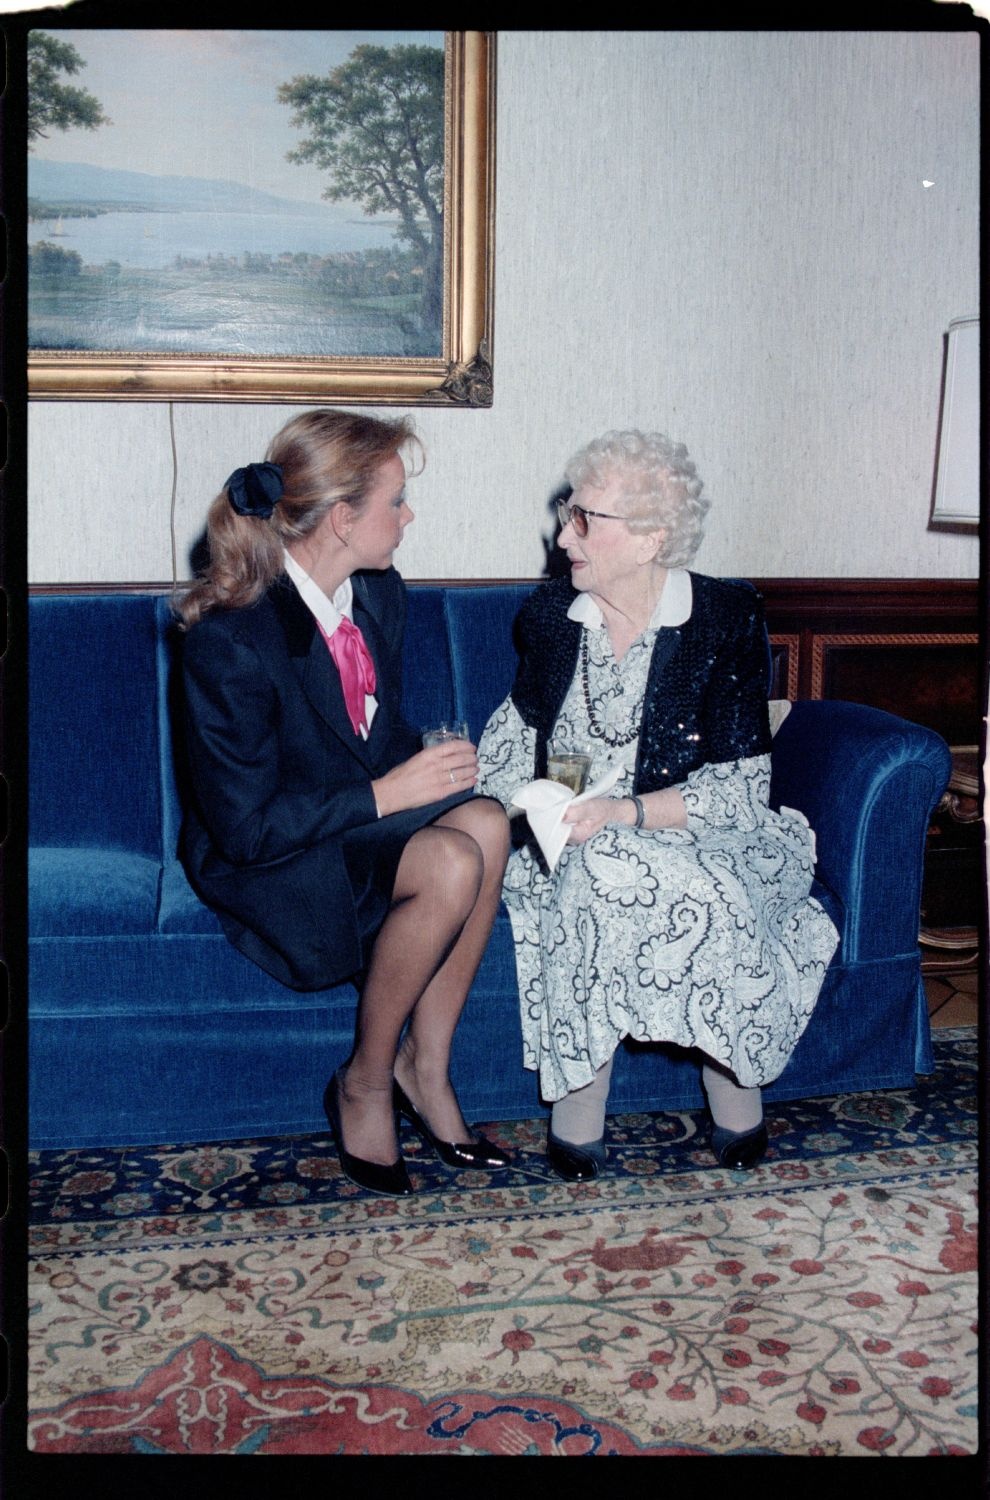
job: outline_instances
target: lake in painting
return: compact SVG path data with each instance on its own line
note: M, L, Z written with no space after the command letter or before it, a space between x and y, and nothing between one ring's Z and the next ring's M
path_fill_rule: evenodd
M47 240L80 254L85 265L97 267L112 262L133 268L160 269L174 265L179 258L225 257L240 260L245 254L264 253L274 257L302 252L316 255L394 246L394 224L366 219L342 221L327 210L299 214L291 204L288 213L108 212L89 218L55 217L31 223L28 235L29 246Z
M345 220L328 209L299 213L291 203L285 212L107 212L88 217L64 215L31 223L28 242L32 248L29 305L29 346L36 349L53 349L328 357L437 355L440 337L419 327L415 259L396 245L393 225L369 220ZM38 255L51 246L51 259Z

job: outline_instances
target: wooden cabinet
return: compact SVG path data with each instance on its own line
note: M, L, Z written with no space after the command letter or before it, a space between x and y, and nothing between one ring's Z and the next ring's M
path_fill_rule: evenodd
M979 956L979 935L982 918L981 872L984 868L983 845L984 833L979 784L979 749L975 746L952 747L953 773L929 828L921 909L921 941L924 970L931 972L974 966Z

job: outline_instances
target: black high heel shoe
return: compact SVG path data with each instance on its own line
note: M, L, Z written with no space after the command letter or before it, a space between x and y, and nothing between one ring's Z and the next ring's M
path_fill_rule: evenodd
M390 1165L369 1162L351 1155L345 1149L339 1109L339 1091L338 1074L334 1073L326 1088L323 1101L324 1108L337 1145L341 1166L346 1176L357 1185L374 1192L398 1196L411 1194L413 1190L402 1155Z
M560 1140L548 1127L546 1152L548 1161L555 1174L568 1181L582 1181L597 1177L604 1169L607 1157L604 1137L580 1146Z
M758 1126L746 1132L731 1132L724 1128L713 1125L710 1140L711 1149L719 1165L731 1170L751 1170L763 1157L768 1147L768 1134L765 1121Z
M469 1168L501 1168L510 1164L512 1158L480 1133L475 1141L464 1143L455 1143L439 1140L412 1104L396 1079L393 1085L393 1100L396 1111L407 1119L419 1136L432 1147L447 1166L458 1169Z

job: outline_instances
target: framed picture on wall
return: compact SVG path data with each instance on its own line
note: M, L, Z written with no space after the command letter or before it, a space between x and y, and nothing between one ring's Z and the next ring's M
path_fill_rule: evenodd
M495 34L483 32L66 28L28 32L28 394L35 399L298 401L488 406L492 402Z

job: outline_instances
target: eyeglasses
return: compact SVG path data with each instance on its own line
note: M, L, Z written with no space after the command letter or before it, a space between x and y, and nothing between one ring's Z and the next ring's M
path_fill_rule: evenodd
M600 518L629 520L626 516L587 509L575 504L568 505L565 501L557 501L557 513L559 522L562 528L568 524L572 524L577 537L582 539L588 535L588 516L594 516Z

